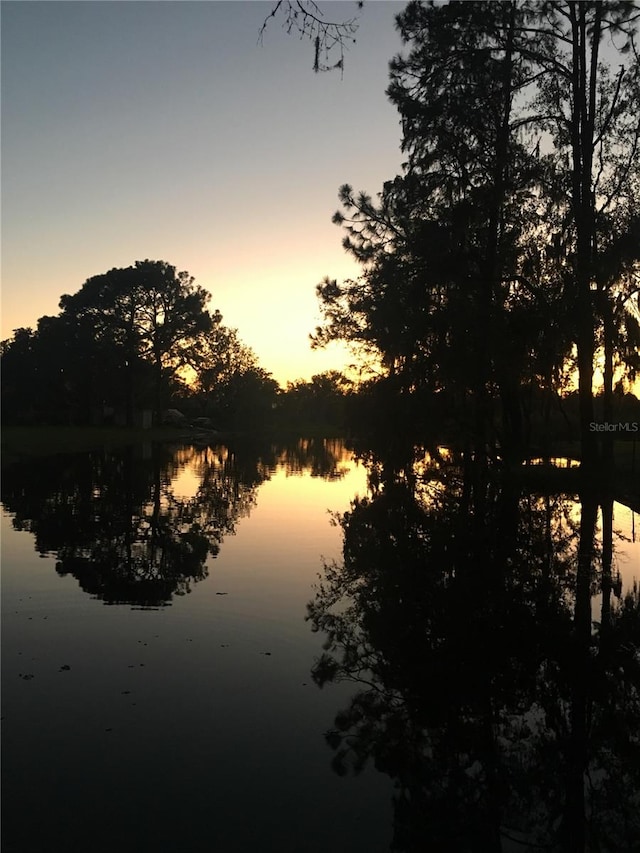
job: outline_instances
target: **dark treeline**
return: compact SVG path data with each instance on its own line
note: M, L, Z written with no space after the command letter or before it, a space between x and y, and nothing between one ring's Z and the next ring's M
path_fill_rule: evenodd
M328 277L317 288L325 320L314 336L315 346L342 339L380 365L389 397L419 397L436 411L449 412L458 424L463 443L477 456L499 452L502 458L518 462L527 451L532 421L549 422L562 394L576 387L581 455L586 468L610 461L612 434L597 435L593 421L616 422L626 381L634 381L640 366L639 208L640 66L635 38L639 9L634 2L489 2L409 3L396 19L406 50L391 61L388 97L401 114L403 173L386 182L377 200L344 184L334 221L345 228L344 247L363 265L361 276L341 283ZM334 27L329 38L311 7L302 20L326 49L350 34ZM594 401L593 382L599 358L605 376L600 410Z
M20 329L3 346L3 416L7 423L95 423L110 418L132 425L145 409L156 416L171 406L224 427L304 424L308 421L367 427L394 412L417 434L425 421L438 422L474 455L517 463L555 435L579 437L584 467L610 467L613 433L594 429L596 421L614 423L636 415L626 394L640 372L640 65L635 37L640 10L635 2L552 0L545 2L489 2L409 3L396 19L406 50L391 61L388 96L401 115L401 146L406 158L401 174L386 182L377 199L344 184L334 221L345 229L344 246L362 265L361 276L342 282L326 278L317 288L324 320L311 339L314 346L346 340L378 375L356 390L331 373L281 389L218 313L206 310L208 295L188 274L160 261L145 261L90 278L76 294L61 297L59 316L41 318L36 330ZM331 65L319 59L331 44L341 46L356 24L323 25L318 7L284 2L272 10L292 14L289 24L316 38L316 71ZM599 404L593 390L597 366L605 376Z
M194 285L192 278L164 262L146 261L89 279L77 294L61 297L59 315L40 317L36 329L20 328L2 346L2 420L5 425L142 425L145 409L156 423L162 422L170 408L185 416L172 423L188 424L207 417L211 426L262 432L275 429L280 431L368 436L395 432L399 422L412 438L434 437L465 447L474 431L472 391L454 395L425 381L408 386L404 370L394 370L357 383L336 370L287 383L285 390L260 366L253 351L240 340L237 330L224 326L220 312L205 309L210 294ZM574 441L579 438L579 403L577 390L562 394L534 380L520 389L523 448L550 454L556 440ZM619 382L612 395L614 416L622 422L640 421L640 404ZM490 411L490 433L500 440L502 426L499 409ZM603 418L607 402L602 395L594 401L595 418Z
M19 329L2 346L3 400L3 421L10 424L102 424L141 425L142 413L147 409L158 423L165 408L185 404L193 415L212 416L224 422L254 418L271 409L279 385L258 364L255 354L241 342L236 331L223 325L220 312L206 310L209 293L196 285L189 275L162 261L147 260L88 279L76 294L61 296L59 315L41 317L35 329Z
M207 310L210 293L194 284L193 278L165 262L147 260L88 279L76 294L61 296L59 315L40 317L36 329L20 328L2 344L2 418L5 425L92 425L147 426L169 420L174 424L188 424L205 417L213 427L257 431L279 429L344 433L352 422L357 422L356 387L336 370L291 382L283 389L259 364L255 353L240 340L237 330L224 326L220 312Z

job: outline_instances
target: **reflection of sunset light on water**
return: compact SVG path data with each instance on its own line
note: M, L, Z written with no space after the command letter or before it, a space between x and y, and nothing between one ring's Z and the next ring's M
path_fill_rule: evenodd
M247 583L243 594L250 596L260 587L255 586L257 576L270 589L284 577L292 594L302 584L309 593L308 570L314 576L321 566L321 556L337 558L340 552L340 533L330 522L329 512L346 512L355 496L367 495L367 469L356 461L341 439L300 439L295 444L295 452L272 448L270 458L257 460L255 470L259 480L253 500L236 521L236 532L242 524L243 536L227 537L221 552L215 559L216 583L235 590ZM224 445L204 448L183 447L174 454L174 472L162 490L161 503L183 502L195 506L213 480L222 482L233 476L234 452ZM153 506L149 505L143 514L152 515ZM298 556L292 563L291 548ZM226 577L226 571L231 569L232 577ZM325 455L325 466L318 462ZM199 594L208 596L204 589Z
M201 474L196 471L192 462L182 468L175 478L172 480L171 487L172 492L176 498L184 500L191 500L196 496L202 480Z
M282 449L270 463L257 463L257 470L263 474L265 480L281 477L295 477L298 489L314 488L305 481L315 479L336 481L343 480L357 465L353 460L353 454L345 447L342 439L302 439L297 440L296 447L301 457L296 461L286 449ZM205 473L223 469L233 461L233 454L226 446L219 445L204 448L186 447L175 450L174 460L177 470L168 487L173 498L190 501L196 497ZM321 475L314 471L311 463L306 462L306 456L313 460L314 454L314 445L321 448L334 462L334 469L325 475Z
M175 449L174 461L178 470L170 484L170 491L173 497L180 500L193 500L197 495L202 483L205 471L222 470L229 461L230 457L230 450L225 446L220 446L201 448L191 446Z
M634 580L640 581L640 543L637 514L627 507L619 503L614 503L613 510L613 545L614 549L612 570L614 574L619 571L621 576L623 593L632 589ZM597 531L599 537L601 533L601 518L600 516Z
M336 463L334 472L326 477L312 475L312 469L303 461L305 453L313 451L312 440L302 439L297 443L302 457L295 465L284 450L275 456L275 471L266 472L265 480L258 490L257 503L251 512L252 519L250 523L254 535L259 533L260 549L264 555L268 549L277 554L280 550L279 539L283 517L289 520L291 536L304 551L313 542L319 546L323 536L318 537L319 514L327 510L346 511L356 494L367 495L367 469L353 461L352 453L338 440L320 440L319 444L332 455ZM190 501L196 498L206 470L222 469L229 464L232 455L226 446L207 448L186 447L176 451L175 459L177 471L167 489L176 500ZM635 579L640 579L640 545L636 515L623 504L614 503L614 539L613 574L620 573L623 593L631 589ZM451 485L445 475L440 479L439 474L445 472L454 458L449 448L441 446L433 454L426 452L414 463L413 472L417 477L417 495L425 507L434 507L443 499ZM581 506L577 495L554 496L567 502L564 524L579 526ZM328 480L332 482L330 506L319 508L318 503ZM556 467L570 468L577 464L574 459L553 459ZM602 526L599 512L596 536L600 543ZM594 567L597 574L602 570L598 559ZM543 501L544 497L531 495L533 501ZM544 461L536 459L531 464L538 465Z
M613 502L613 555L611 571L613 578L620 577L622 596L633 589L634 582L640 581L640 526L637 514L624 504ZM445 473L454 470L455 455L446 446L438 446L434 452L424 452L415 462L411 472L418 478L415 485L416 496L426 508L434 509L450 493L453 484ZM550 495L548 499L565 502L563 518L557 531L560 537L571 536L571 527L576 533L580 526L582 506L577 492ZM579 468L580 461L569 457L555 457L548 459L539 457L528 460L524 465L539 466L550 465L554 468L567 469ZM598 553L602 545L602 507L599 507L595 534ZM542 506L546 498L533 490L528 497L531 507ZM596 556L593 567L596 578L600 578L602 571L601 556ZM600 605L601 598L600 593L593 598L594 613Z
M560 468L564 469L569 468L576 468L580 467L580 461L576 459L568 457L552 457L551 459L547 459L540 457L536 457L524 462L522 466L531 465L535 466L550 465L555 468Z

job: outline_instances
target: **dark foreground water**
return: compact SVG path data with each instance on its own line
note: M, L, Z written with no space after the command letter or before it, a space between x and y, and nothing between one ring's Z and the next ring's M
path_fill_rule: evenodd
M8 467L2 480L3 655L3 853L189 853L395 851L640 850L640 626L634 578L640 576L640 552L631 511L590 497L495 488L425 455L401 466L376 459L357 465L339 441L254 449L145 447L32 461Z

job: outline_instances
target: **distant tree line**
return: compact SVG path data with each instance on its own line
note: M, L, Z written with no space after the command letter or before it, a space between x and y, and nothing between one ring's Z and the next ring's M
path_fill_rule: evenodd
M192 277L163 261L145 260L89 278L76 294L61 296L59 315L40 317L36 328L19 328L1 346L3 424L12 425L142 425L144 411L153 414L152 422L161 424L169 409L176 409L189 423L207 417L212 427L253 431L274 428L295 431L344 433L354 413L355 385L335 370L290 382L285 390L260 366L253 350L241 341L238 331L225 325L220 311L207 309L211 294L195 284Z

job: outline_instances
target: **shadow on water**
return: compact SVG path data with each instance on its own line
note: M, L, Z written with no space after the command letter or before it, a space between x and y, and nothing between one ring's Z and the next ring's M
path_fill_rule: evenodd
M313 677L318 686L347 680L358 688L348 706L339 711L326 738L337 774L358 773L368 762L390 777L395 788L393 851L576 851L636 851L640 849L640 604L637 583L622 593L612 574L613 502L586 490L576 495L533 493L515 481L496 479L472 463L452 465L438 452L402 463L369 454L370 497L353 500L350 510L336 519L343 533L343 561L328 563L307 614L313 629L326 634L325 650L314 666Z
M189 593L195 583L207 577L207 558L216 556L225 537L234 533L238 521L249 514L256 503L258 488L281 465L292 475L307 471L317 478L337 479L344 475L344 447L339 441L301 439L284 444L245 444L239 447L175 447L160 445L39 458L10 465L3 470L2 501L7 511L13 514L13 528L34 534L36 551L42 555L55 554L57 573L75 577L84 591L105 603L153 607L167 606L174 596ZM176 492L176 477L187 468L193 492L186 497Z

